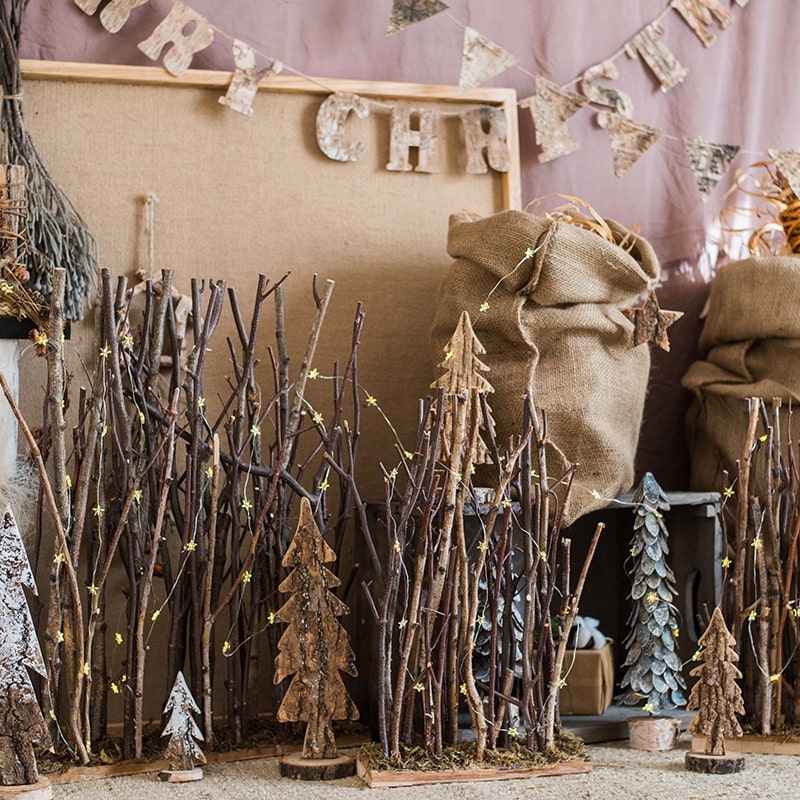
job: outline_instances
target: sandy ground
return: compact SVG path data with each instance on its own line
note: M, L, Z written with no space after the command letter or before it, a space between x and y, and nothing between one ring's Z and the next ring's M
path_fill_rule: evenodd
M800 756L746 755L746 771L732 776L700 775L684 771L684 757L689 748L689 737L683 733L676 749L658 754L632 750L625 741L587 747L594 766L592 773L552 777L529 778L478 783L428 785L408 788L371 789L356 777L321 783L296 781L280 777L278 760L274 758L206 765L202 781L185 784L162 784L155 773L58 785L53 788L56 800L67 798L125 798L129 800L184 800L253 800L259 798L274 798L281 800L317 800L322 797L337 800L365 799L372 793L388 800L432 799L467 800L573 800L588 798L595 800L713 800L724 797L742 800L789 800L800 797Z

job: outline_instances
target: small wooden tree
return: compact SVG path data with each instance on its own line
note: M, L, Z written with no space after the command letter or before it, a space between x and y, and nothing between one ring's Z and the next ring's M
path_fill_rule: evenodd
M170 760L170 769L160 772L160 779L170 782L184 782L202 779L202 768L196 767L195 762L206 763L206 758L196 741L203 740L203 736L192 715L199 714L200 710L186 683L183 673L179 671L164 709L165 713L171 712L161 736L170 736L165 755Z
M333 720L356 720L360 716L343 682L340 671L356 677L355 657L346 632L336 618L350 611L330 590L340 585L340 580L324 565L336 560L335 553L325 542L316 523L308 499L302 498L298 526L281 564L292 570L278 587L281 592L292 594L278 612L278 618L288 625L279 641L274 680L276 684L294 674L276 717L281 722L305 721L307 725L301 761L294 757L284 757L281 762L282 774L305 779L327 779L352 774L354 770L354 759L339 757L331 724ZM327 759L329 764L307 763Z
M0 527L0 784L4 786L33 785L39 783L38 769L33 744L51 745L49 733L28 673L29 668L46 678L47 673L23 587L37 594L36 585L25 548L11 510L7 506Z
M686 769L691 771L722 774L739 771L744 768L744 759L739 756L726 757L725 737L742 736L742 729L736 715L746 713L738 681L742 676L736 665L739 657L734 648L735 640L728 629L718 606L713 613L708 627L699 640L700 649L697 656L699 664L691 670L690 675L699 679L692 688L687 708L699 711L688 726L688 733L705 736L705 753L689 752L686 756Z

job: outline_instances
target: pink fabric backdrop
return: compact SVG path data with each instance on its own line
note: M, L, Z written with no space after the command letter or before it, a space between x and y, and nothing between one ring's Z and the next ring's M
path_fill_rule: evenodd
M392 0L191 0L187 3L225 33L239 38L290 68L307 75L456 85L459 77L463 31L456 21L471 26L515 55L521 63L487 84L514 87L521 99L533 94L535 73L562 85L578 78L586 68L607 58L668 5L664 0L449 0L450 13L441 13L392 36L385 36ZM717 44L706 49L674 10L664 22L664 40L690 73L682 84L665 94L640 59L617 58L620 78L609 85L627 92L634 102L634 118L676 137L695 137L743 147L734 168L766 157L766 149L800 150L800 104L794 103L796 77L793 58L800 29L800 4L794 0L753 0L743 9L731 0L720 0L737 19L726 31L711 25ZM577 153L540 165L529 113L520 108L523 174L523 203L550 193L577 195L604 215L629 226L638 225L665 265L684 259L694 264L724 198L726 184L721 184L707 204L702 202L680 140L663 138L621 179L614 178L607 133L596 125L593 111L584 109L568 123L572 135L582 146ZM662 306L683 309L688 315L673 327L671 354L655 353L652 385L640 455L640 468L652 470L665 488L686 487L686 464L682 427L687 395L679 387L680 376L693 358L698 326L697 315L708 289L694 268L683 273L676 267L665 270L668 280L660 292ZM31 0L25 22L24 57L53 60L152 65L135 45L147 37L171 8L172 0L154 0L132 11L128 24L117 34L106 33L96 15L90 18L69 0ZM219 35L213 45L195 57L193 67L233 70L229 40Z

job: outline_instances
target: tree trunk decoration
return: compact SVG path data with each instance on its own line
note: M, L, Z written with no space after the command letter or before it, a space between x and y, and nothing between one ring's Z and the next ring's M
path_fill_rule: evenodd
M686 688L681 671L681 662L676 651L677 617L673 599L676 594L674 574L665 560L669 550L667 541L668 535L662 512L670 509L666 496L652 474L648 472L642 479L635 496L635 512L634 533L631 543L632 566L629 571L632 581L631 597L633 606L629 619L630 632L625 642L627 656L623 666L626 670L621 682L622 693L615 699L622 704L634 705L645 699L643 709L649 713L656 713L663 708L672 708L685 705L686 701L681 690Z
M35 784L39 781L33 744L51 746L49 734L28 673L29 668L46 678L46 670L23 587L37 594L36 585L25 548L11 510L7 506L0 528L0 607L2 614L0 621L0 786Z
M699 711L687 728L689 734L706 736L705 753L711 755L725 755L725 737L742 736L742 729L736 715L745 713L741 690L736 681L743 676L735 664L740 659L735 650L735 640L728 629L718 606L713 612L709 626L699 640L700 647L697 658L700 663L691 670L690 675L699 678L691 690L687 708Z
M336 560L336 554L325 542L316 523L308 499L302 498L300 508L300 517L294 537L282 561L282 566L292 570L279 586L279 591L292 594L280 609L277 617L288 626L279 640L274 681L277 685L288 676L294 674L276 717L281 722L305 721L307 725L303 751L303 758L336 758L337 752L331 722L335 720L357 720L359 714L343 683L340 671L356 677L355 657L347 634L336 618L350 611L329 589L340 586L340 580L324 565Z
M170 761L170 769L177 772L188 772L195 769L195 763L205 763L207 759L195 740L203 740L203 735L191 714L199 714L200 710L186 683L183 672L179 671L164 709L164 713L171 712L161 735L170 737L164 756Z

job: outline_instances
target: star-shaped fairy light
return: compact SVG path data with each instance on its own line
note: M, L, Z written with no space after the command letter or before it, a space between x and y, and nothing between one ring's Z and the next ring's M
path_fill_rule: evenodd
M628 347L632 348L651 341L667 352L671 349L666 329L683 315L682 311L661 310L654 291L650 290L643 306L635 308L621 308L620 311L635 325Z

